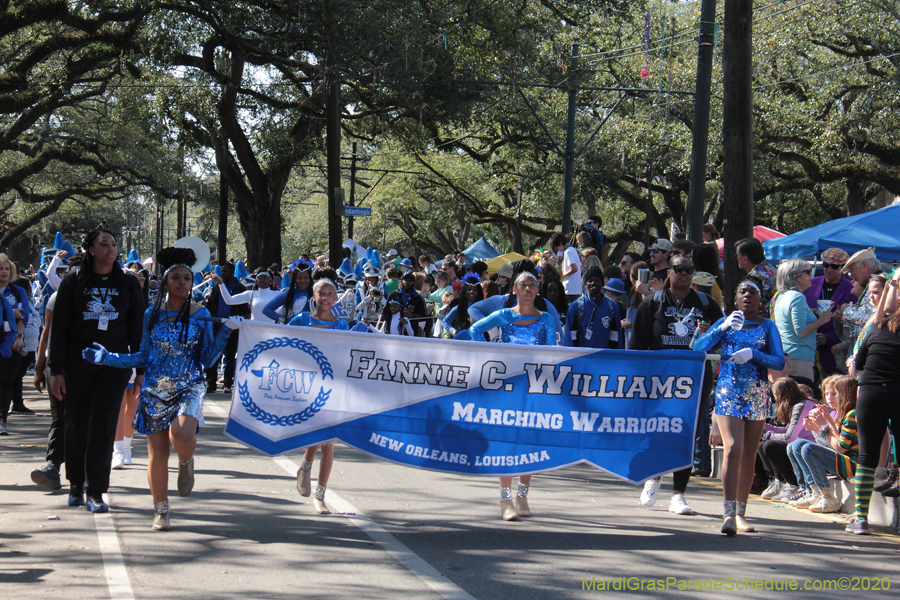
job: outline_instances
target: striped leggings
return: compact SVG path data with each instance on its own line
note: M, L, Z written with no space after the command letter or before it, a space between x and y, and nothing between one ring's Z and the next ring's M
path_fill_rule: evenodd
M890 426L895 440L900 432L900 381L886 384L864 384L859 387L857 407L857 420L860 450L855 479L856 504L855 508L856 518L866 522L874 483L874 474L877 467L885 431Z

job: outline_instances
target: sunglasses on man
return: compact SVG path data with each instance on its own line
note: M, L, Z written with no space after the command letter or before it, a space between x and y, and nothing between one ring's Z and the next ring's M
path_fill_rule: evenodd
M833 263L823 262L823 269L828 269L839 270L843 269L844 265L845 264Z
M671 269L674 273L678 275L687 274L692 274L695 272L695 268L692 266L681 266L680 265L671 267Z
M656 254L659 252L667 252L669 251L658 249L660 248L652 248L649 250L650 254Z

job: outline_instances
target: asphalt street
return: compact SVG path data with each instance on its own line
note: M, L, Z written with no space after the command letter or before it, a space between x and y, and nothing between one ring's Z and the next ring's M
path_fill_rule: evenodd
M713 479L693 479L686 497L695 514L681 517L667 511L672 477L666 477L656 507L644 508L638 505L639 489L584 464L535 476L529 497L534 516L514 523L500 520L497 480L416 470L378 460L338 443L327 501L338 514L320 517L294 487L300 453L270 459L222 435L230 399L223 394L209 395L196 455L196 485L190 497L180 498L174 490L177 461L170 459L172 532L151 531L152 503L146 480L146 445L137 436L133 466L112 473L109 515L96 515L66 505L66 489L51 494L31 483L30 470L43 465L49 419L49 402L30 392L27 404L38 412L33 416L11 415L9 437L0 437L0 586L3 598L136 598L140 599L221 598L463 598L492 599L612 597L705 598L835 597L890 596L892 591L877 589L900 584L900 539L887 528L870 537L853 537L829 516L816 515L751 497L747 515L759 531L730 538L720 535L722 492ZM792 583L819 589L777 592L764 589ZM848 587L839 591L822 591L827 585Z

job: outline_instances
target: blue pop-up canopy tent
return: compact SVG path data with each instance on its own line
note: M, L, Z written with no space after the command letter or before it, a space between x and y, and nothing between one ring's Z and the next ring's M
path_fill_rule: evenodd
M501 252L492 247L483 236L479 240L463 251L468 261L472 262L476 260L487 260L501 255Z
M763 245L767 259L782 260L813 255L832 247L841 248L850 254L874 246L877 257L883 261L900 261L900 203L896 203L881 209L832 221L783 237L766 241Z

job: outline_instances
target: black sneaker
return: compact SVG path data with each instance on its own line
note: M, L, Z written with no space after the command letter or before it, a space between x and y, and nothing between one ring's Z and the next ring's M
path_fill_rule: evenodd
M84 497L83 487L80 485L70 485L70 491L68 499L68 505L74 507L83 506L85 502Z
M7 428L6 420L4 419L0 419L0 435L9 435L9 432Z
M93 513L105 513L109 512L109 507L103 500L102 493L96 492L87 492L86 509Z
M61 485L59 472L53 465L49 464L40 469L36 469L31 472L31 478L34 483L48 490L53 491L61 489Z
M35 411L32 410L23 405L18 406L13 406L10 411L11 413L16 414L34 415Z

